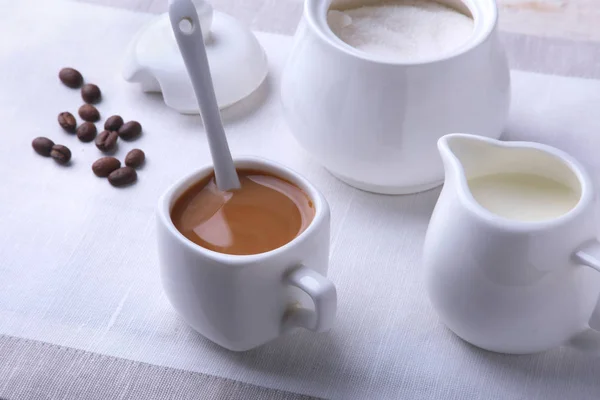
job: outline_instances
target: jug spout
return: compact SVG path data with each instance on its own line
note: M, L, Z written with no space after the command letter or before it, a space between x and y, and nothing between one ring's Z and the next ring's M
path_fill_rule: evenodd
M500 158L494 156L502 146L502 142L497 140L470 134L448 134L439 139L438 144L438 149L445 168L446 180L462 178L466 180L470 179L478 175L483 175L498 172L504 168L505 164L498 159Z

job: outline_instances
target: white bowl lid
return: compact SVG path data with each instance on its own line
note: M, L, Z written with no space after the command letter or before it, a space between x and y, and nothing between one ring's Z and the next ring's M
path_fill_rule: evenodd
M267 75L268 67L265 52L252 32L237 20L226 14L213 10L207 3L195 1L200 19L217 100L220 108L229 106L248 96L258 88ZM162 92L165 104L183 114L199 114L198 107L192 86L170 25L168 12L147 23L136 35L130 44L125 58L122 72L126 81L140 83L144 92Z

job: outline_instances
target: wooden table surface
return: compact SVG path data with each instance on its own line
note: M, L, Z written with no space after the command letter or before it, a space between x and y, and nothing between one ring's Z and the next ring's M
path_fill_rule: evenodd
M600 0L498 0L500 11L500 28L505 31L539 36L591 41L600 41ZM292 34L301 15L304 0L210 0L211 4L217 9L230 14L248 23L253 29L288 34ZM166 11L168 0L76 0L139 11L159 13Z

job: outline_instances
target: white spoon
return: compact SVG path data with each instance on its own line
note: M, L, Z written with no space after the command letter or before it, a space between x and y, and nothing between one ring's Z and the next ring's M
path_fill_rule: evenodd
M194 5L191 0L169 0L169 15L173 31L192 84L200 110L200 114L203 121L208 140L215 173L217 187L222 191L228 191L241 188L240 183L231 155L225 134L216 98L198 14Z

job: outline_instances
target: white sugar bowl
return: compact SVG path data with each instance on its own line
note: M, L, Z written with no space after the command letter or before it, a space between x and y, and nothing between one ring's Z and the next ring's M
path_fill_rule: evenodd
M497 34L497 8L494 0L453 0L442 2L473 18L475 27L470 38L454 51L439 57L415 62L398 62L381 58L348 45L334 34L328 25L327 16L330 7L356 6L358 1L305 0L304 15L295 35L294 43L282 79L281 96L286 119L294 135L302 147L339 179L359 189L386 194L402 194L418 192L438 186L443 182L443 167L437 153L437 140L445 134L456 132L475 132L486 137L497 138L501 135L507 118L510 100L510 77L506 56ZM374 3L363 0L361 4Z

